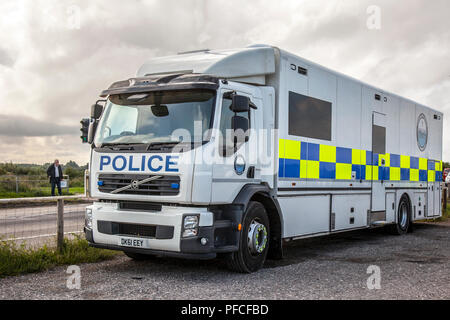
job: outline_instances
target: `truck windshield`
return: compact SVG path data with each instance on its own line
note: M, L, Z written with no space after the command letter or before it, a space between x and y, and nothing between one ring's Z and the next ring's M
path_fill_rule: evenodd
M146 93L113 95L109 97L107 104L100 121L94 142L97 148L107 145L136 144L171 143L187 142L186 143L201 142L205 141L205 132L211 127L216 94L213 90L191 90L189 91L165 91Z

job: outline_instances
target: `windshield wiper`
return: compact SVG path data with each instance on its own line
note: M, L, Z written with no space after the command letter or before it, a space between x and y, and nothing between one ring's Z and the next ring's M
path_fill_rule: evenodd
M113 150L131 150L154 151L162 151L171 150L179 144L184 151L188 151L196 145L200 145L206 143L206 141L202 142L194 142L172 141L165 142L140 143L105 143L101 144L100 149L105 147L109 148ZM139 146L141 148L134 148Z
M156 151L171 150L175 147L179 145L182 152L188 151L192 149L197 146L203 145L209 141L201 141L203 142L197 141L189 142L177 141L173 141L171 142L157 142L148 144L146 151L152 151L150 150Z
M121 150L125 149L130 150L134 150L134 146L139 145L143 145L143 143L102 143L100 147L101 148L105 147L109 147L114 150L114 149Z
M181 143L183 143L184 142L177 141L173 141L171 142L157 142L149 143L147 146L146 151L153 150L160 150L166 148L172 148Z

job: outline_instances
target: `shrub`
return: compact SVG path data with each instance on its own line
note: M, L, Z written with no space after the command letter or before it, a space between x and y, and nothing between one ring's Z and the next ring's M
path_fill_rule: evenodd
M59 265L69 265L83 263L91 263L110 259L121 253L113 251L89 247L88 242L80 237L77 237L73 240L65 239L63 253L58 253L56 248L50 248L46 245L37 249L27 248L25 244L18 246L14 242L0 241L0 278L2 277L27 273L43 271Z

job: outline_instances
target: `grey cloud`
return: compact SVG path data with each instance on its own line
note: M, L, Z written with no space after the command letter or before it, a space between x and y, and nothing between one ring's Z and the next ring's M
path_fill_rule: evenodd
M0 162L8 162L10 161L24 163L44 163L53 161L53 159L57 158L63 163L73 160L80 164L86 164L89 160L89 145L81 143L80 139L78 137L66 136L62 138L46 137L6 137L0 136L0 149L4 150L8 150L8 152L3 152L0 157Z
M14 62L13 58L7 53L5 49L0 48L0 65L3 65L9 67L13 66Z
M25 116L0 115L0 135L11 137L44 137L49 136L72 135L76 134L78 128L74 126L59 125L59 124L51 122L38 120Z
M296 0L288 1L258 0L245 2L236 0L199 0L121 1L101 0L97 1L81 0L75 3L80 8L81 20L80 29L70 30L65 25L66 8L75 2L67 0L26 1L24 21L11 25L0 19L0 29L16 31L0 34L0 64L7 64L10 68L0 68L2 114L20 113L19 104L24 107L23 113L42 120L28 118L0 119L0 132L15 132L31 136L66 135L67 149L80 156L78 121L89 113L89 107L98 97L99 92L115 81L133 76L140 65L151 57L204 48L228 48L245 46L256 42L275 45L333 69L365 81L382 89L400 94L446 112L446 118L450 118L450 102L448 98L450 67L450 22L448 16L450 5L449 0L411 0L407 1L375 0L334 1L326 0L302 1ZM370 31L366 25L368 16L366 10L371 4L381 7L381 31ZM41 14L42 8L47 8L60 18L57 24L46 29L49 17ZM0 10L10 12L16 4L13 0L0 3ZM444 156L450 160L450 148L444 148ZM450 138L446 138L445 146L450 145ZM58 123L74 124L74 126L63 126ZM6 8L1 5L10 1ZM53 125L56 118L58 125Z

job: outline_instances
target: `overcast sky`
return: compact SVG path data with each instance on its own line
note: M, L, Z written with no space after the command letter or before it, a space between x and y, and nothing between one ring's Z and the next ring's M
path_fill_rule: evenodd
M445 118L444 160L450 160L450 0L367 1L293 0L257 0L249 1L223 0L73 1L1 0L0 5L2 16L0 24L0 162L45 163L57 157L64 163L72 159L81 164L88 162L89 146L80 144L79 120L89 114L90 105L96 101L99 93L113 82L134 76L140 65L151 57L173 54L178 52L205 48L218 49L241 47L256 43L271 44L384 89L412 99L444 112ZM375 20L377 11L373 6L380 8L380 21Z

